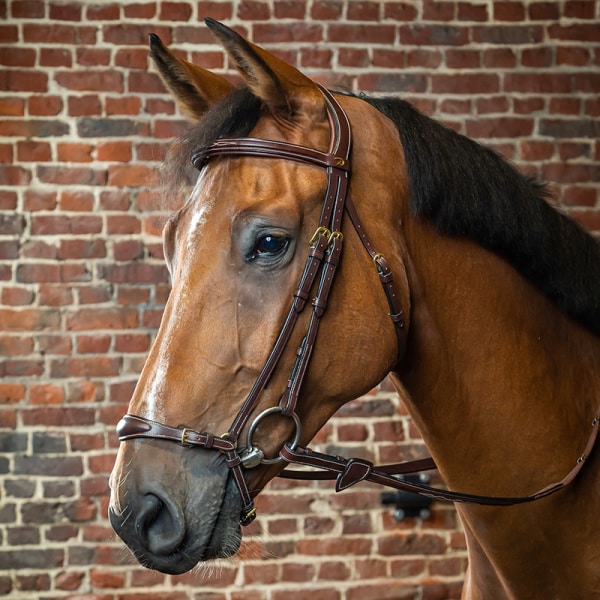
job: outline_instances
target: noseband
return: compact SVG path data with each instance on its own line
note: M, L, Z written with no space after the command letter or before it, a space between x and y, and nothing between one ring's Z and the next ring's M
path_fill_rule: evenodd
M348 195L350 171L351 129L347 116L333 95L324 88L320 88L325 99L332 134L329 152L324 152L291 143L253 138L221 139L192 156L192 163L200 171L211 158L218 156L249 156L297 161L326 169L328 181L326 194L319 222L310 242L306 264L286 318L268 358L252 388L227 433L221 436L186 428L176 428L134 415L125 415L116 427L120 441L138 438L162 439L179 443L183 446L218 450L223 454L241 495L243 506L240 518L241 525L247 525L255 519L256 511L244 474L244 470L281 461L319 468L325 472L284 471L280 476L297 479L336 479L336 491L343 490L361 481L366 480L441 500L501 506L527 502L544 497L563 488L574 479L594 445L600 418L594 419L592 433L584 453L570 473L561 481L551 485L530 496L512 498L481 496L441 490L403 479L403 475L436 467L431 458L376 467L368 461L321 454L300 446L301 422L296 413L297 402L317 337L320 321L327 307L328 299L342 250L342 216L346 213L373 263L387 298L390 317L396 331L399 359L403 357L406 345L404 316L389 264L383 255L375 250ZM262 411L250 422L260 398L286 347L300 315L307 304L315 287L310 318L286 387L277 406ZM259 423L269 415L278 415L291 419L294 427L293 438L284 444L276 458L265 458L263 451L253 444L253 435ZM244 446L239 443L242 431L250 421Z

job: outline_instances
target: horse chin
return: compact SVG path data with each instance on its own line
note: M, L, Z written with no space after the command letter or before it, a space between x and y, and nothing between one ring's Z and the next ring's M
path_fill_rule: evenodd
M206 497L196 498L187 503L186 510L181 510L173 500L150 500L143 498L142 503L154 502L155 507L141 506L141 510L148 512L144 523L145 529L140 526L140 519L132 516L128 519L125 512L120 514L113 508L109 508L109 515L112 526L142 566L168 574L176 575L190 571L199 563L215 559L231 557L239 548L241 541L241 532L239 521L241 502L235 483L230 476L222 491L222 497L217 499L217 493L213 493L208 501ZM177 536L172 533L178 531Z

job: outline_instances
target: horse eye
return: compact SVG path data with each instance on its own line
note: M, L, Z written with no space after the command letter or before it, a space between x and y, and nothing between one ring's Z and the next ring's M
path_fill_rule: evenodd
M277 256L284 252L289 243L289 238L283 235L277 235L269 234L261 236L257 239L254 247L247 257L249 261L261 257L268 258Z

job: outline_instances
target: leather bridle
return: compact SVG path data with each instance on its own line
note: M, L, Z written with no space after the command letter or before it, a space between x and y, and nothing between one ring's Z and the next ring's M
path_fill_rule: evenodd
M570 473L562 480L528 496L514 498L481 496L438 489L403 479L402 475L435 468L432 458L376 467L367 460L350 459L319 453L298 445L301 433L301 422L296 412L301 387L310 362L321 319L327 307L330 292L342 250L342 216L347 214L364 247L372 259L387 299L390 317L396 331L399 360L404 355L407 335L402 308L389 264L383 255L375 250L348 195L350 168L351 130L347 116L333 95L324 88L320 88L325 99L332 134L329 151L325 152L289 143L255 138L220 139L192 156L192 163L199 171L212 158L218 156L249 156L297 161L326 169L328 182L326 194L318 226L310 241L306 264L286 318L268 358L252 388L227 433L220 436L183 427L173 427L131 414L125 415L116 427L120 441L138 438L162 439L179 443L184 446L213 449L222 453L238 487L243 502L240 523L245 526L254 520L256 512L243 470L281 461L319 468L325 472L285 471L279 476L297 479L336 479L336 492L365 480L442 500L500 506L529 502L549 495L568 485L576 476L593 447L597 436L600 411L592 422L592 432L585 450ZM306 333L297 351L297 357L285 389L277 406L266 409L251 419L266 386L286 348L299 317L316 287ZM292 419L295 428L292 440L285 443L276 458L265 458L263 451L253 444L253 434L260 421L273 413ZM245 445L240 444L241 432L249 424Z

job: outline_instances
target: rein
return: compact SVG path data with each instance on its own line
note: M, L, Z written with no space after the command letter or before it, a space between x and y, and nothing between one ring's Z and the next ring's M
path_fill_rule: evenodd
M596 441L600 411L592 423L592 432L584 452L574 467L564 479L528 496L520 497L491 497L454 492L404 480L403 475L436 468L434 461L430 458L389 465L375 466L368 461L354 458L350 459L319 453L298 445L301 434L301 422L296 412L301 387L310 362L321 319L327 307L329 295L341 254L343 238L341 230L342 217L346 212L365 249L373 261L388 302L389 315L396 330L399 360L404 356L406 345L406 332L403 313L391 270L385 257L376 251L367 235L348 193L350 171L351 127L345 112L331 93L320 86L325 99L332 134L329 152L324 152L290 143L254 138L221 139L192 156L192 163L200 171L211 158L218 156L247 156L292 160L326 168L328 181L327 190L318 226L309 243L309 251L305 267L286 318L267 360L227 433L221 437L183 427L173 427L134 415L125 415L117 425L117 433L120 441L138 438L161 439L178 443L183 446L213 449L223 454L241 495L243 506L240 518L241 525L249 525L257 515L243 471L263 464L292 463L321 469L325 472L283 471L279 476L295 479L320 480L336 479L336 491L341 491L361 481L368 481L446 501L502 506L518 504L543 498L567 486L578 474ZM286 387L277 406L262 411L250 421L261 395L281 358L300 315L307 305L314 286L317 290L311 303L312 309L306 333L297 351L297 356ZM265 458L263 451L253 444L253 434L260 421L274 413L292 420L295 429L292 440L284 444L276 458ZM239 444L242 429L250 422L244 445Z

